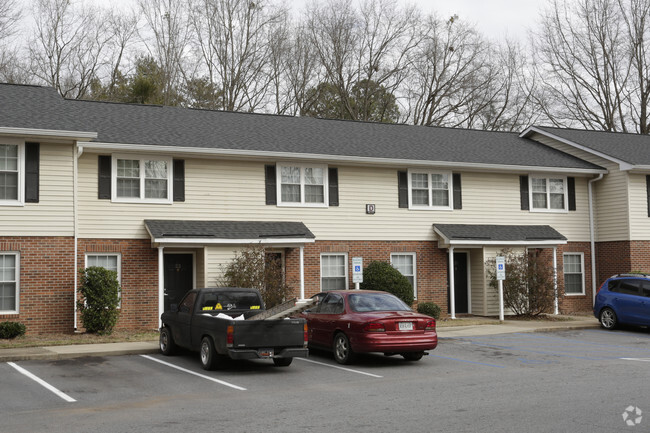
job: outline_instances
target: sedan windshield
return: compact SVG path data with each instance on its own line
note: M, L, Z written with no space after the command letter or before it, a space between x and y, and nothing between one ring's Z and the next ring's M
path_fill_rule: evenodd
M359 312L384 311L411 311L407 305L398 298L391 294L381 293L374 294L370 293L361 293L357 294L352 294L348 296L349 305L352 311Z

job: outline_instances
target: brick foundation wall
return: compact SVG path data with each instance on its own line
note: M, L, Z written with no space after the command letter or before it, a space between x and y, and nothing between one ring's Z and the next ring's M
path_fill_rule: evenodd
M121 240L79 239L78 245L77 268L85 268L85 257L87 253L100 254L110 254L119 253L121 257L121 274L122 302L116 329L157 329L158 325L158 253L157 249L152 248L150 240ZM82 328L83 324L79 314L77 327Z
M27 334L58 333L73 332L74 290L74 277L75 267L72 259L74 251L74 239L70 237L0 237L0 252L18 252L20 258L19 305L19 314L12 314L0 315L0 321L16 321L25 324Z
M650 273L650 241L643 240L639 241L623 241L601 242L596 243L598 278L598 284L600 284L613 275L631 272L639 272Z
M416 303L425 301L434 302L441 307L443 314L447 314L447 257L446 250L438 249L437 242L425 241L319 241L304 246L305 283L305 296L309 297L321 291L320 270L320 257L322 253L347 253L349 289L353 289L351 261L353 257L362 257L364 266L375 260L390 262L390 253L416 253L417 288L418 298ZM286 265L286 276L287 284L294 288L294 295L299 296L300 279L299 268L300 253L298 248L288 249L285 257Z
M572 242L558 248L557 255L558 283L560 287L564 287L564 276L563 271L564 267L563 254L571 252L578 252L583 253L584 265L583 273L584 273L585 295L565 295L559 297L559 311L563 314L568 314L580 312L590 312L592 309L592 275L590 242Z
M596 263L598 280L597 283L599 285L613 275L621 273L629 272L633 270L631 256L631 243L628 241L614 241L610 242L600 242L596 243L596 255L597 259Z

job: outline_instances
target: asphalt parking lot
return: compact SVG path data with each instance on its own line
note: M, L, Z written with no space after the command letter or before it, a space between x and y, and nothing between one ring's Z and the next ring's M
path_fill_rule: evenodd
M0 418L3 432L103 432L194 431L408 431L570 431L574 432L649 431L650 411L648 383L650 376L650 332L631 329L612 332L592 329L557 332L504 334L440 340L440 346L419 362L406 362L401 357L363 356L352 366L339 366L328 353L313 352L308 359L296 359L289 368L277 368L269 361L246 361L231 364L222 370L207 372L201 369L196 353L176 356L148 355L82 358L58 361L28 361L0 364Z

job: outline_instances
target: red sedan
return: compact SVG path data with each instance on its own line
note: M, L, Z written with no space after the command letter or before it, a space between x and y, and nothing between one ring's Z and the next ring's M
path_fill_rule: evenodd
M413 311L397 297L389 293L378 291L352 290L348 291L330 291L316 296L322 298L317 306L300 314L308 321L309 347L332 350L337 363L348 364L354 360L356 353L369 352L382 352L387 356L399 354L407 360L416 361L422 358L426 350L436 349L437 343L436 323L434 318Z

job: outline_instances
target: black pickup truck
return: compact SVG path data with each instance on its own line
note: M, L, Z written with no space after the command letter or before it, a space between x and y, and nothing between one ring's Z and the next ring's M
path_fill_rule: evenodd
M162 325L160 332L160 350L165 355L172 355L178 346L200 353L201 362L204 369L209 370L216 368L226 356L232 359L273 359L276 366L289 366L294 357L307 357L307 327L305 319L254 320L254 316L264 310L264 303L258 290L246 288L202 288L189 291L178 305L171 305L171 310L163 313L161 317Z

